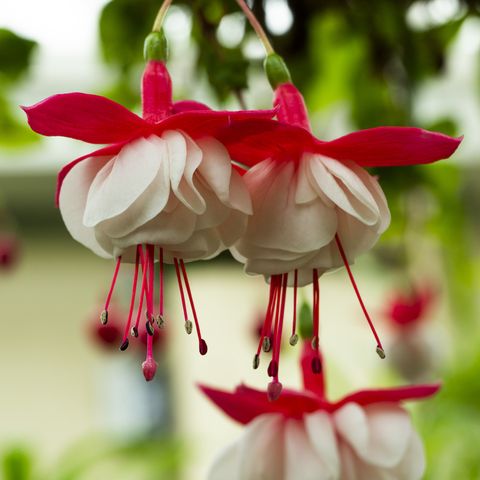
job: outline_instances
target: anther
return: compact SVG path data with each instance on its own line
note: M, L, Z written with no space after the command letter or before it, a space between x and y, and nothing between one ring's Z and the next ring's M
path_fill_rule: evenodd
M281 383L277 381L273 380L275 381L270 382L268 386L267 392L268 400L271 402L278 400L281 394L283 387Z
M199 351L202 356L206 355L207 351L208 353L208 348L207 344L204 339L201 339L199 343Z
M268 367L267 372L270 377L276 377L278 374L278 362L274 360L271 360Z
M100 321L102 325L106 325L108 322L108 312L107 310L103 310L100 316Z
M131 330L131 335L136 338L138 337L138 328L135 326L133 326Z
M322 371L322 364L320 358L316 357L314 357L311 362L311 364L312 372L315 374L320 374Z
M253 361L253 369L258 369L260 364L260 356L257 354L255 354Z
M294 334L290 337L289 342L291 346L295 346L298 342L299 339L298 334Z
M381 359L385 359L386 357L385 351L379 346L377 346L376 351L376 352Z
M163 329L165 326L166 322L164 317L162 314L158 314L156 317L156 321L157 325L160 329Z
M271 340L269 336L265 336L263 339L263 347L262 345L263 351L267 353L271 351L272 345L272 344Z
M312 339L311 343L312 349L317 350L318 350L319 346L319 340L318 336L314 336Z
M193 324L190 320L186 320L184 325L186 333L189 335L192 333L193 329Z
M146 324L146 330L148 334L148 335L153 336L155 332L154 329L153 324L149 321L147 321Z
M124 339L126 340L121 344L120 349L122 351L126 351L129 346L129 341L128 339Z

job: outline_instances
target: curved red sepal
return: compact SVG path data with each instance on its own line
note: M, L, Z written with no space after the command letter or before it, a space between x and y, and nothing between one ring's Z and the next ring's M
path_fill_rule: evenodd
M181 100L173 103L173 113L175 114L188 111L211 110L208 106L200 102L195 101L191 100Z
M273 110L237 111L218 111L199 109L195 110L181 111L181 112L171 116L156 124L154 129L154 133L159 134L164 131L169 130L182 130L194 138L204 136L211 135L218 138L219 133L231 126L235 123L235 130L238 122L249 120L254 121L258 119L271 119L277 111Z
M63 182L65 178L72 168L76 166L80 162L87 159L92 157L113 156L119 153L121 149L127 142L113 144L82 156L72 161L63 167L60 171L57 176L57 182L55 198L55 201L57 208L59 204L59 200L60 192Z
M277 413L290 418L300 418L306 413L310 413L320 409L328 409L328 405L311 395L284 389L278 400L271 402L268 399L266 392L257 390L241 385L232 393L223 391L200 385L199 387L206 396L226 414L231 418L240 423L247 424L259 415Z
M318 141L316 152L338 160L351 160L364 167L404 166L409 165L426 164L450 157L459 146L463 138L455 138L439 133L412 127L378 127L370 129L357 131L328 142Z
M151 130L151 126L141 118L119 104L101 96L81 93L67 93L52 96L32 106L21 108L26 112L30 127L37 133L48 136L62 136L76 139L95 144L104 144L120 142L146 134Z
M399 387L394 388L376 389L359 391L345 397L333 405L335 410L342 407L344 405L352 402L364 406L377 403L388 402L398 403L411 400L419 400L428 398L434 395L440 390L441 386L440 384L430 384L428 385L418 385Z
M219 139L227 148L232 158L237 161L250 167L265 159L274 157L278 159L287 158L294 160L298 159L306 151L313 151L316 145L314 137L305 129L271 120L252 120L236 123L234 128L227 129L219 135Z
M308 131L311 130L307 109L303 96L296 86L291 83L285 83L280 85L275 89L274 96L274 104L278 109L278 113L277 117L279 121L284 122L291 125L298 126Z

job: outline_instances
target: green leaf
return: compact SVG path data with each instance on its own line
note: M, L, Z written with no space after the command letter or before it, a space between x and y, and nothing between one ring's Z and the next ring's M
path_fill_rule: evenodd
M17 35L9 30L0 28L0 80L7 82L13 82L27 72L31 62L31 58L37 44L33 41Z

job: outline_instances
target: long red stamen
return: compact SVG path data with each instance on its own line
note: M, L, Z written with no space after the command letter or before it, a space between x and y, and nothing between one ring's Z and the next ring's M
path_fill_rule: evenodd
M344 250L338 234L336 234L335 238L338 249L349 276L352 285L369 326L377 343L377 353L382 359L385 358L385 353L382 344L378 335L368 312L365 306L355 281L351 270Z
M202 338L201 333L200 326L197 315L191 290L184 262L181 258L180 261L180 265L186 287L191 309L193 314L196 329L199 343L199 350L201 355L205 355L207 353L208 349L207 345L204 339Z
M315 350L318 350L319 346L319 330L320 310L319 312L320 304L320 296L318 274L318 269L313 269L313 322L313 345L312 345Z
M106 325L108 321L108 311L111 300L115 286L117 280L120 267L122 258L120 255L117 259L116 265L113 276L110 288L105 303L104 310L101 315L100 318L102 325Z
M163 252L163 248L160 247L159 250L159 313L162 318L164 314L164 271Z
M132 291L131 296L129 312L127 322L125 328L121 346L120 349L123 351L127 349L129 345L128 337L130 332L132 319L135 303L136 295L138 280L139 260L140 256L139 250L141 247L137 245L136 253L135 268L133 279Z
M298 342L298 336L296 332L297 320L297 300L298 280L298 270L294 270L294 282L293 305L293 312L292 333L289 341L292 346L295 346Z
M191 334L192 330L192 324L188 317L186 304L181 275L179 266L177 258L174 258L174 262L177 280L179 288L180 293L183 312L184 316L185 328L187 334Z
M140 262L142 269L142 281L140 293L139 302L135 324L132 328L132 332L131 332L133 336L138 337L138 329L140 320L142 313L144 297L146 294L148 297L148 293L146 293L147 283L147 269L148 271L147 264L148 264L147 259L147 255L143 255L143 250L141 246L139 250L140 256Z
M147 307L146 318L147 316L146 325L146 331L149 336L153 336L155 332L154 327L154 316L153 312L154 308L154 245L147 245L147 260L146 262L148 266L148 290L146 291Z
M271 277L269 293L269 300L262 330L257 349L257 355L261 355L260 354L262 347L265 343L265 338L270 336L271 323L272 317L272 313L275 302L277 290L276 286L277 280L277 276L275 275Z
M277 279L278 282L275 302L272 316L275 320L273 330L272 340L273 346L272 359L268 367L268 375L275 378L278 374L278 369L277 342L279 334L279 328L281 312L282 297L283 292L282 285L282 275L279 275Z

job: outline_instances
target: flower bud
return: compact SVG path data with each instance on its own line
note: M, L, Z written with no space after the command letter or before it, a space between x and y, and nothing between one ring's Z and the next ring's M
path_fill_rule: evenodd
M168 45L167 40L164 34L162 29L162 31L158 31L152 32L147 36L144 45L144 57L146 61L160 61L165 62L168 57Z
M267 56L264 63L264 69L270 84L274 90L280 85L286 83L291 83L291 76L287 66L281 56L274 53Z

